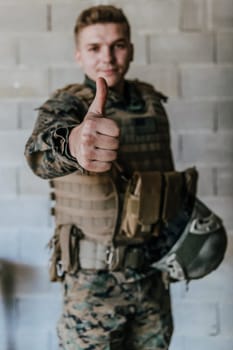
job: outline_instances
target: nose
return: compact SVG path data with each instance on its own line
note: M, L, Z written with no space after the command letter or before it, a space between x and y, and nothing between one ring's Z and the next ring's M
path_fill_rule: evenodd
M107 46L105 46L104 48L103 46L102 54L102 58L104 63L112 63L114 60L114 51L111 47Z

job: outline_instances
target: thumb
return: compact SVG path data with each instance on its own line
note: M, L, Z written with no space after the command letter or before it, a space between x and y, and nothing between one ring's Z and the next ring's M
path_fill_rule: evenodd
M89 108L89 112L102 115L103 113L104 115L104 110L107 98L108 91L108 87L105 79L101 77L98 77L96 81L96 94L94 99L92 103Z

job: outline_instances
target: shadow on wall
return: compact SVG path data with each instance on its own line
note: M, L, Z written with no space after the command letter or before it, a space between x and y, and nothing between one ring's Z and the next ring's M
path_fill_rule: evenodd
M0 280L1 284L2 306L2 322L4 329L5 338L6 350L16 350L16 336L18 317L18 294L17 288L19 280L27 285L28 281L33 282L36 278L35 268L28 266L30 265L17 264L11 261L4 260L0 260Z

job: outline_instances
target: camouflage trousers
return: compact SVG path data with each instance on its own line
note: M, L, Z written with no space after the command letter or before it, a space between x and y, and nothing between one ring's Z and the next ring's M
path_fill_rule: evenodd
M149 276L130 283L123 282L116 278L114 274L102 271L96 272L97 273L80 271L77 276L66 275L64 282L64 300L63 313L57 325L57 329L60 342L59 349L68 350L145 350L163 350L168 349L173 329L170 302L169 289L165 288L164 284L161 277L161 273L157 271Z

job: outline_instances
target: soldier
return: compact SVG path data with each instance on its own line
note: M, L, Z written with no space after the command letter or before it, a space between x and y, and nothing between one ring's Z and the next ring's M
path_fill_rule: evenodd
M44 179L50 179L54 209L56 228L52 243L51 279L63 281L64 293L63 312L57 327L60 344L60 348L65 350L150 349L156 350L168 349L173 329L169 290L164 274L152 267L148 249L157 244L156 240L159 230L155 223L159 216L161 184L152 187L152 174L174 171L170 142L168 120L163 104L166 100L165 96L154 89L151 85L138 81L125 80L125 76L133 58L133 45L131 41L129 23L122 10L113 6L99 5L90 8L82 12L77 19L74 31L76 44L76 59L85 74L85 81L81 84L72 84L56 91L39 109L39 115L33 131L26 145L25 154L29 165L35 174ZM138 204L142 222L139 226L137 215L135 220L133 205L139 188L136 188L131 204L124 203L129 181L135 171L147 173L148 177L143 183L142 198Z

